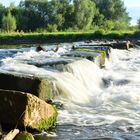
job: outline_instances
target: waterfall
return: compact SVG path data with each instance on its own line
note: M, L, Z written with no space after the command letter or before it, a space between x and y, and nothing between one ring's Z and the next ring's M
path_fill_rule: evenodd
M91 103L96 98L96 94L98 94L101 89L102 84L102 73L99 67L93 62L86 59L76 59L72 61L65 65L61 65L62 69L62 71L60 72L56 70L45 68L40 68L36 66L28 64L26 63L31 60L33 64L35 61L36 63L36 56L39 62L42 57L41 53L37 55L37 54L33 51L28 52L19 53L15 56L16 57L3 59L2 62L1 71L7 71L11 72L20 73L24 75L29 75L41 77L53 77L49 79L52 80L54 87L53 86L54 96L53 96L56 100L63 101L68 102L68 101L76 103L84 104ZM24 55L26 57L23 57L23 53ZM41 55L40 58L38 55ZM56 59L60 59L59 57ZM31 58L29 57L32 56Z
M102 81L102 73L100 68L94 63L86 59L81 59L83 60L76 61L73 63L71 63L67 65L64 67L64 71L70 72L71 73L78 79L82 82L84 86L90 90L91 92L95 92L99 90L101 85L103 84Z
M55 74L54 77L56 80L54 82L55 98L60 100L63 101L61 100L68 102L66 101L71 101L77 103L88 103L90 102L90 98L91 92L84 86L82 82L75 77L70 73L66 72L61 72L63 73Z
M92 62L88 60L84 59L82 59L68 64L63 68L63 72L53 75L53 77L57 80L55 81L54 82L55 87L55 91L59 96L56 97L63 99L62 98L68 99L74 102L79 103L88 103L92 101L96 93L97 95L101 89L100 87L103 83L102 82L102 73L98 66Z

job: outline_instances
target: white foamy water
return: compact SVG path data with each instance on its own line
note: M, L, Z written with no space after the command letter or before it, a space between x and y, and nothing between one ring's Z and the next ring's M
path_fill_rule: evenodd
M87 89L89 89L91 93L94 93L95 95L97 91L98 93L100 89L102 84L102 77L103 77L102 73L100 69L97 65L90 61L86 59L82 60L73 62L75 63L71 63L65 66L67 67L64 67L64 71L66 71L73 74L74 76L75 77L80 80L83 84L83 86L87 87Z
M96 95L100 90L102 83L103 85L102 77L102 73L98 66L92 62L88 60L84 59L81 59L68 64L63 67L63 72L55 74L53 76L56 80L55 82L54 80L55 86L56 95L57 93L58 97L56 98L60 99L65 99L65 103L68 104L68 101L71 105L71 101L75 103L82 103L79 105L86 104L84 105L89 104L92 102L96 103L95 102ZM59 100L61 101L63 100Z
M134 128L134 130L140 128L140 73L140 50L132 49L131 51L119 50L112 50L112 56L110 64L106 69L102 69L102 73L104 78L106 79L108 83L107 87L101 87L99 92L98 92L94 95L96 96L90 97L94 99L90 104L82 106L83 105L76 105L74 104L70 106L66 103L66 111L62 110L58 113L60 113L58 121L61 124L66 124L68 123L86 126L91 126L110 125L117 126L120 130L122 127L122 125L127 127L129 125ZM86 76L85 72L83 76L87 77ZM74 73L73 69L72 71L71 69L72 73ZM82 78L80 75L78 78ZM87 74L88 76L88 72L86 72ZM76 73L75 76L77 77ZM77 64L76 67L78 67ZM90 89L92 88L91 86Z
M54 93L57 97L58 99L62 99L66 101L70 100L70 101L78 103L88 103L92 100L91 96L95 96L96 92L100 90L100 85L103 84L102 81L102 73L98 66L92 62L86 59L76 60L72 62L65 66L61 65L63 72L59 72L56 70L40 68L32 64L37 63L43 64L52 60L50 58L60 59L60 54L66 52L66 50L61 49L56 53L52 51L46 52L42 52L44 51L37 52L31 49L30 51L23 52L19 52L12 58L13 57L8 57L2 60L2 65L0 68L1 71L10 72L15 72L27 75L36 76L42 76L46 77L49 76L54 78L54 88L56 93Z
M57 122L60 127L59 133L62 130L64 134L68 135L67 130L65 133L64 128L60 129L62 125L63 126L67 125L69 132L74 133L74 129L79 129L79 127L83 127L83 131L79 130L75 135L84 138L85 132L90 134L87 135L93 136L93 130L96 136L114 136L115 138L120 137L122 138L121 133L129 133L131 130L134 134L140 130L140 49L131 49L130 51L122 50L112 50L111 60L107 63L107 67L105 69L101 69L91 61L85 59L77 60L73 61L65 66L63 65L63 71L54 70L46 68L40 68L32 64L37 63L46 63L48 58L55 58L59 59L61 55L66 50L62 50L58 53L51 52L38 52L38 53L33 50L26 52L20 52L11 57L3 59L1 64L0 71L12 71L20 73L27 74L35 76L49 76L54 78L53 84L54 82L55 99L63 104L63 109L58 110L59 113ZM134 136L128 136L128 140L135 140L140 139ZM106 82L106 85L103 86L103 78ZM70 135L71 138L74 135ZM76 128L71 127L75 126ZM65 136L61 135L65 138Z

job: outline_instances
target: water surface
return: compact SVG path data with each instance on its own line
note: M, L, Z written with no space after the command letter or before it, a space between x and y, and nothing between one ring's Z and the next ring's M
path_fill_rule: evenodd
M54 102L59 102L57 103L63 104L58 111L59 115L58 116L56 131L48 133L44 132L41 134L35 134L35 138L38 140L73 140L78 139L89 140L93 139L100 140L140 140L140 50L134 48L129 51L123 50L112 49L111 59L106 63L106 68L101 69L95 64L91 61L84 59L77 59L72 58L72 62L65 65L59 65L61 68L61 70L53 67L48 67L42 64L45 64L53 59L62 59L61 55L64 54L70 50L68 46L64 46L56 53L52 51L44 52L36 52L34 47L23 49L11 49L7 50L3 49L0 50L0 55L1 59L0 64L0 71L11 72L17 72L23 74L27 74L41 76L49 76L53 77L54 89L55 93ZM36 63L40 64L39 67L35 65Z

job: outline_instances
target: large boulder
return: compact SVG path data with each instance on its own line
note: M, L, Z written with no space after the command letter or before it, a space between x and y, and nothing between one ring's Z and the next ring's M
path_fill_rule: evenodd
M46 130L50 128L54 125L56 121L57 113L56 109L51 105L42 100L35 96L31 94L17 91L1 90L0 88L0 121L2 125L3 128L8 128L8 129L16 126L16 125L20 128L29 128L34 129L39 131L44 130Z
M30 76L25 76L24 74L24 76L20 74L4 73L0 73L0 89L11 90L20 91L30 93L35 95L41 99L46 100L44 101L50 100L50 99L52 95L52 83L50 79L48 78L41 78Z

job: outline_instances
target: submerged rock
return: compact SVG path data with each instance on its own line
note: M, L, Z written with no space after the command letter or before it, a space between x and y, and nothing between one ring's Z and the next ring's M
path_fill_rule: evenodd
M11 90L20 91L30 93L34 95L35 95L41 99L45 100L49 100L51 98L52 94L52 83L50 79L48 78L41 78L29 76L24 76L20 74L18 75L19 74L5 73L0 73L0 89Z
M35 140L32 134L27 132L20 132L15 138L14 140Z
M56 109L51 105L46 103L46 102L31 94L17 91L1 90L0 88L0 121L2 125L2 127L6 127L10 128L11 127L15 127L16 125L20 128L26 128L34 129L39 131L44 130L46 130L54 126L56 121L57 113Z
M39 44L36 48L36 50L37 52L42 51L47 51L40 45Z

